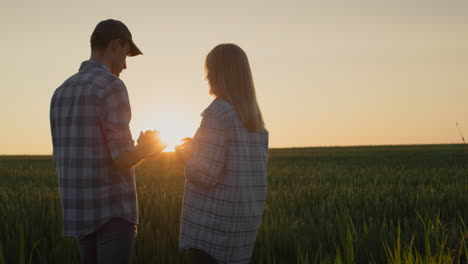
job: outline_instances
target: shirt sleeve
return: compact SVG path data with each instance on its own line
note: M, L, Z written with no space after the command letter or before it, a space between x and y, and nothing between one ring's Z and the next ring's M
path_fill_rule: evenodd
M202 187L207 188L213 187L220 182L222 169L224 168L226 151L227 131L226 122L220 118L216 118L210 114L204 114L200 127L199 127L193 139L193 154L191 159L187 162L185 170L185 175L188 181Z
M57 168L56 163L57 158L56 157L56 150L55 150L57 147L56 141L56 137L57 137L55 132L56 122L56 116L55 118L56 112L56 93L55 91L51 99L49 117L50 123L50 127L52 143L53 146L52 151L52 161L55 168Z
M113 81L110 91L103 96L102 103L103 110L101 124L106 142L111 155L112 159L116 159L122 152L131 151L134 149L134 142L130 130L129 125L131 118L131 110L127 90L124 84L121 80Z

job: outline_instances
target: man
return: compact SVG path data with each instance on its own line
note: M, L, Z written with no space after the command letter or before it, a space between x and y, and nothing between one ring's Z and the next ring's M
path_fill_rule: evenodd
M137 147L134 144L129 127L131 112L126 86L119 78L121 71L126 68L126 57L143 54L134 43L130 31L121 21L109 19L98 23L91 37L91 59L82 63L78 73L66 80L55 92L51 100L50 119L53 148L53 160L57 171L63 216L64 235L77 237L82 263L130 263L138 218L136 191L133 167L146 157L161 152L165 147L159 140L158 132L150 131L140 134Z

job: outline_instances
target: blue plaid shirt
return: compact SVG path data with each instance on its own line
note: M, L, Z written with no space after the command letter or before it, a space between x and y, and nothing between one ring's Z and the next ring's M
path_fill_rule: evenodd
M241 122L233 106L224 100L216 99L202 114L203 118L201 124L192 141L194 149L192 159L187 162L185 172L186 180L181 221L180 243L179 247L181 251L191 248L201 249L213 257L220 263L248 263L255 243L257 232L261 224L266 195L267 185L268 131L250 133Z
M125 85L119 78L112 74L106 66L96 61L90 60L82 63L78 73L66 80L55 92L51 100L50 113L50 121L53 146L53 160L57 172L63 215L63 227L65 236L81 236L94 232L107 221L117 216L135 224L138 223L137 201L134 174L134 169L116 169L112 161L123 152L133 150L134 144L129 127L131 112L127 91Z

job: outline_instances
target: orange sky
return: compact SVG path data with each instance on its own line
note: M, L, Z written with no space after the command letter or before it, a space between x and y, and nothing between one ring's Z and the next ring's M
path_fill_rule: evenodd
M468 51L468 2L460 0L446 1L370 1L215 1L164 3L149 1L129 4L122 1L77 2L71 6L61 1L13 1L3 4L0 10L0 29L3 35L0 47L3 52L0 74L2 94L0 98L0 119L1 125L0 154L51 154L51 145L48 115L50 99L54 90L67 78L76 72L81 62L89 58L89 37L97 22L111 17L126 22L144 55L127 59L128 69L121 74L129 92L133 113L131 128L135 138L142 129L158 129L168 135L184 137L193 135L200 121L200 113L211 101L203 71L204 57L215 45L225 42L234 42L245 50L250 59L260 105L269 130L271 147L402 144L461 143L455 123L459 122L461 130L468 136Z

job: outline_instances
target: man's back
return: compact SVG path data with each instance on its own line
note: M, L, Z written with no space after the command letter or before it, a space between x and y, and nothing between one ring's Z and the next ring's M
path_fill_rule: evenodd
M112 161L123 152L133 150L133 141L128 127L131 117L131 111L125 86L121 80L115 76L102 64L96 61L91 60L83 62L78 73L69 78L55 92L51 100L50 121L54 151L53 157L58 176L64 220L64 234L68 236L79 236L94 232L100 226L112 218L119 217L136 224L137 220L136 194L133 169L117 170Z

